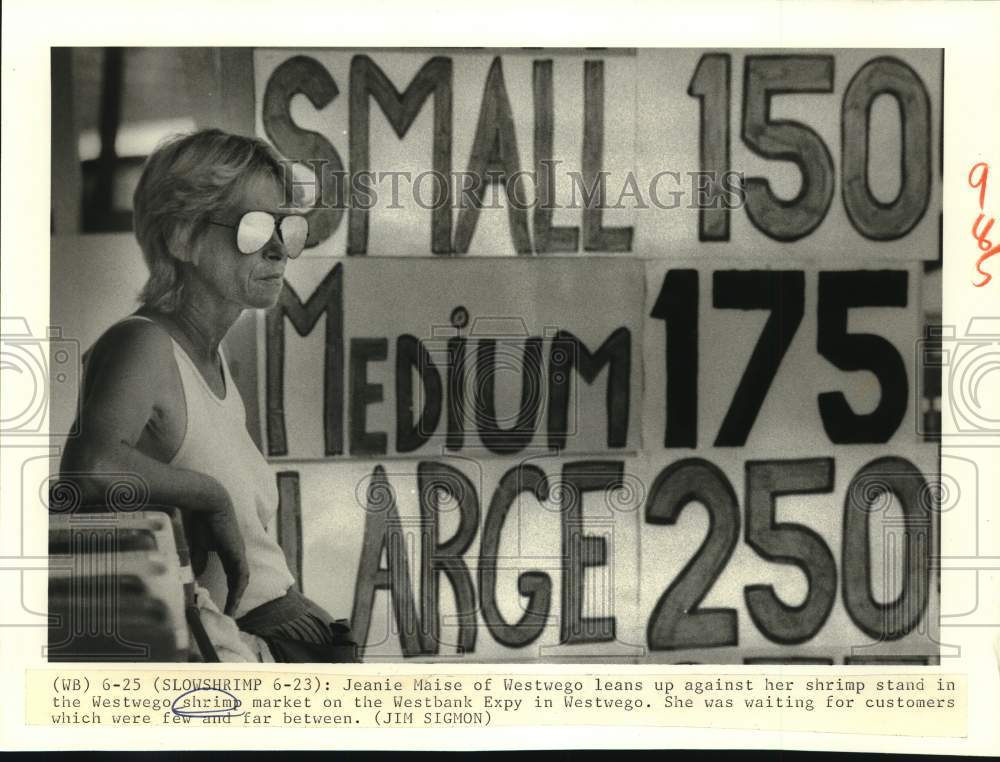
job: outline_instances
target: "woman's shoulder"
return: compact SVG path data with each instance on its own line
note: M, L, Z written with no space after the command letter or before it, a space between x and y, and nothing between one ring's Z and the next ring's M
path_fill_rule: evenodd
M167 463L180 445L186 425L183 406L183 393L169 333L155 321L146 319L123 319L106 329L84 357L84 376L79 396L82 439L76 445L85 448L103 440L113 434L113 442L127 441L149 456Z
M85 359L88 370L92 367L116 367L140 375L162 371L174 362L172 340L166 328L154 317L138 312L124 318L107 328L90 349Z

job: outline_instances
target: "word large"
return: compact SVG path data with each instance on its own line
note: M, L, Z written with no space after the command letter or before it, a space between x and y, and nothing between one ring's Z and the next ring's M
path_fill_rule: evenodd
M911 632L923 618L930 597L930 572L936 505L926 479L916 466L902 457L886 456L865 463L850 479L840 511L842 540L839 575L834 555L821 535L804 524L777 520L777 498L834 493L834 461L830 458L747 461L743 511L732 483L718 467L703 458L683 458L663 468L651 485L643 509L645 524L672 526L692 504L701 504L711 517L705 538L676 578L668 580L647 618L646 639L650 651L738 646L738 612L732 608L701 609L699 605L723 573L744 529L745 543L766 562L797 567L809 583L802 603L786 604L766 579L748 579L742 591L752 624L770 641L785 645L806 643L821 631L835 604L839 576L844 608L859 630L876 641L896 641ZM625 462L618 459L565 462L556 478L530 462L513 466L502 475L483 516L480 495L472 481L457 468L438 461L420 461L416 470L420 517L418 523L401 521L395 495L402 485L391 484L382 465L376 466L369 481L361 555L355 579L352 625L361 643L367 642L376 592L388 591L404 656L437 655L441 645L441 576L448 580L457 603L458 653L475 653L480 619L495 642L515 650L536 642L554 616L553 582L547 571L527 569L518 575L517 590L527 600L517 621L506 621L498 604L498 564L501 535L523 493L542 503L555 496L560 504L560 569L559 634L563 646L615 641L617 618L584 616L587 570L607 565L616 551L603 536L592 534L583 510L584 496L605 497L625 486ZM899 539L892 541L902 560L899 584L892 600L876 599L872 583L871 514L888 496L897 501ZM441 514L457 503L458 523L450 537L441 538ZM284 472L284 494L298 501L298 473ZM474 573L466 556L479 533L479 551ZM417 568L420 594L418 605L410 575ZM414 547L421 549L414 568L410 556Z

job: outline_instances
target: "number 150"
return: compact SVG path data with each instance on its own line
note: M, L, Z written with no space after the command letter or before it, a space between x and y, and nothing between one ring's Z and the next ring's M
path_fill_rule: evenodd
M841 114L841 190L847 216L859 233L870 240L885 241L902 238L920 221L928 205L931 181L930 98L919 76L905 63L893 57L878 57L861 66L844 91ZM800 191L789 201L775 195L766 177L747 177L745 187L745 208L751 223L772 239L788 243L809 235L820 225L829 210L834 192L834 167L829 148L815 131L799 121L771 119L771 98L785 94L833 92L834 60L830 55L758 55L745 57L741 137L748 149L767 159L794 162L801 174ZM730 54L706 54L700 59L687 92L701 102L699 146L701 171L720 179L730 170ZM870 112L874 100L881 95L890 95L899 105L901 130L900 189L892 201L884 204L872 194L868 176ZM729 241L730 210L717 203L715 208L702 208L699 213L699 239L703 241Z

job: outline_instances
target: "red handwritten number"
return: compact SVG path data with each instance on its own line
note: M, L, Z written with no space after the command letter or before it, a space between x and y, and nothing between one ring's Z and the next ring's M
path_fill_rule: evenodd
M979 199L979 206L982 212L984 208L985 196L989 170L988 163L981 162L974 165L970 171L968 178L969 185L974 188L980 188ZM974 180L973 176L978 168L980 171L978 180Z
M992 281L992 275L982 269L982 265L987 259L1000 252L1000 243L994 246L991 240L987 238L995 222L995 217L985 218L984 209L989 170L988 163L980 162L972 166L968 176L969 187L980 189L978 200L980 213L973 224L971 230L972 236L977 242L979 249L983 252L976 263L976 269L984 278L973 286L981 287Z

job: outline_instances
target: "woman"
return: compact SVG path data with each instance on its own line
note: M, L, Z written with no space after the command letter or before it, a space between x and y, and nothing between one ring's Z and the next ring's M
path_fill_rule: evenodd
M100 499L107 484L100 474L133 473L147 484L149 505L174 505L184 516L197 578L244 630L265 639L278 661L354 660L349 630L296 590L281 548L264 529L277 512L277 488L269 467L247 432L243 402L229 372L221 341L244 309L267 309L277 304L287 261L303 251L309 229L306 217L288 213L283 201L282 166L265 142L255 139L206 130L168 140L149 157L134 195L135 233L151 274L140 296L141 308L109 329L91 349L81 392L80 435L69 439L61 464L62 473L79 475L85 499Z

